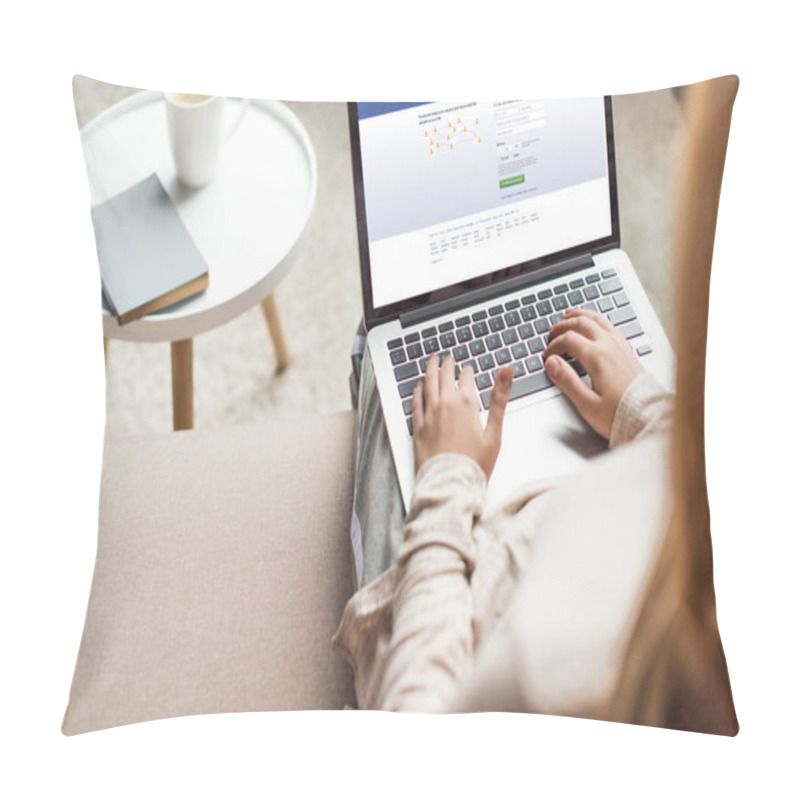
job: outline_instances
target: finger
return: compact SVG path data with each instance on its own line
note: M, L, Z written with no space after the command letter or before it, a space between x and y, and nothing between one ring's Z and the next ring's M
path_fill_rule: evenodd
M595 346L591 340L574 330L569 330L555 338L551 339L543 354L545 362L551 355L565 355L578 360L588 369L589 362L593 361L592 351Z
M474 404L476 408L479 408L479 402L473 367L468 365L462 368L459 378L458 383L459 392L465 394Z
M583 382L576 372L564 359L557 355L553 355L545 360L545 368L548 375L553 382L574 404L581 415L588 421L600 400L599 396Z
M414 388L412 396L412 426L415 434L419 434L422 429L424 414L423 391L424 385L424 381L419 381Z
M438 374L439 370L438 359L433 353L428 362L426 367L423 394L425 410L432 409L438 405L439 391L439 378Z
M451 354L444 361L439 371L439 397L441 398L455 393L455 361Z
M499 371L492 391L487 421L485 431L485 435L495 444L499 446L501 440L503 419L511 389L513 374L510 367L504 367Z
M561 335L571 330L581 334L591 340L596 340L602 333L600 326L596 321L587 315L583 314L575 314L565 318L551 327L550 332L550 337L551 341Z

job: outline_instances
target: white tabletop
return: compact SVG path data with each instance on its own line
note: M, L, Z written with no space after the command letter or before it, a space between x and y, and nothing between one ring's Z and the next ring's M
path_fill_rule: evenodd
M303 244L309 227L317 189L317 168L313 146L302 124L283 104L267 101L251 101L224 151L219 171L213 181L201 190L188 190L178 183L169 147L163 94L143 91L113 106L89 123L82 131L82 142L88 170L92 207L156 172L209 266L209 288L200 295L170 309L121 326L113 316L103 311L104 336L135 341L171 341L193 337L231 320L268 296L289 270ZM241 100L226 99L226 123L233 126L241 108Z

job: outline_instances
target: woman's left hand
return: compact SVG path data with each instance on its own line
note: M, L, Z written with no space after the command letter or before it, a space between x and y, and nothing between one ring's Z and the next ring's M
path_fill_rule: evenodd
M455 360L449 355L439 368L437 357L431 357L428 362L424 381L420 381L414 389L412 411L416 472L429 458L441 453L456 453L469 456L482 467L488 482L497 459L501 444L503 419L512 384L512 371L507 366L499 371L492 392L486 427L481 426L479 399L472 368L468 366L462 368L457 385L455 379Z

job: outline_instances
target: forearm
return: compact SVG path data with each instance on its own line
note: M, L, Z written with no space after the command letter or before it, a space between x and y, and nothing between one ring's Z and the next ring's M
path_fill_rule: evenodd
M474 563L474 544L472 529L476 516L480 514L485 490L485 476L475 462L463 456L444 454L429 460L420 471L404 531L404 544L398 557L399 577L392 601L392 630L381 688L376 703L379 708L408 711L436 711L441 709L457 683L471 669L473 654L472 631L472 606L469 579Z

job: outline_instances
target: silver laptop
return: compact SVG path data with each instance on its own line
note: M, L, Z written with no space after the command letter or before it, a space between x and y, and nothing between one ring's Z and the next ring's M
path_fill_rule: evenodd
M620 242L611 97L557 100L526 100L499 102L351 103L348 107L367 344L372 360L404 505L408 509L414 480L411 397L429 359L453 354L459 371L467 363L475 370L484 424L496 370L509 363L515 375L505 418L501 451L488 488L487 503L497 504L527 482L571 473L608 446L581 419L571 404L547 378L541 358L551 327L569 307L588 307L606 314L625 336L645 367L667 387L673 387L674 357L662 327Z

